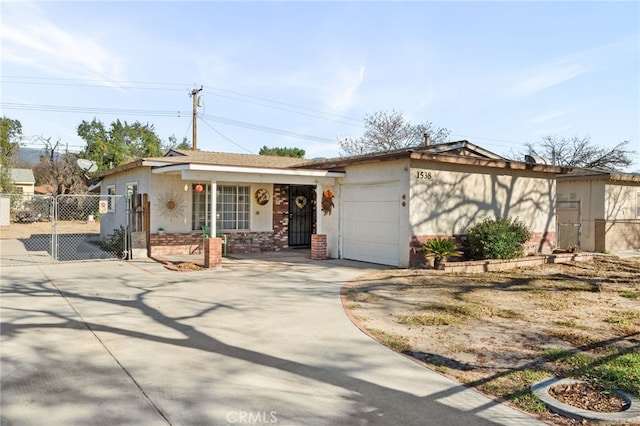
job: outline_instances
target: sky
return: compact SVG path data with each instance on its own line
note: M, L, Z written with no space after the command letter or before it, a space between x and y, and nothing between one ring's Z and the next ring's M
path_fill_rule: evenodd
M466 140L504 156L524 153L526 143L537 143L545 136L590 137L593 144L608 148L627 140L636 160L630 171L640 170L640 1L477 2L364 2L331 2L115 1L107 2L1 1L0 6L0 114L21 122L28 147L39 147L34 136L50 137L77 152L85 146L76 133L79 123L97 118L107 126L116 119L152 124L161 139L192 137L192 90L201 88L202 106L197 108L197 148L208 151L257 153L262 146L303 148L307 158L339 156L338 138L361 136L365 114L396 110L413 123L429 122L451 130L451 140Z

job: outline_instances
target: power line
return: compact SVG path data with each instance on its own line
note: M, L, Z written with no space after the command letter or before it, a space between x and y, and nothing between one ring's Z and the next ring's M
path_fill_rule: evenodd
M79 107L66 106L44 105L27 104L3 102L0 106L5 109L24 110L50 112L61 112L102 114L119 115L132 115L162 117L175 117L180 118L190 116L186 112L178 111L146 110L142 110L115 108ZM202 117L212 121L233 126L274 134L324 143L335 143L336 141L332 139L289 131L223 117L203 114Z
M7 83L18 84L84 87L101 87L106 88L110 85L115 85L120 89L182 91L185 85L177 83L168 83L114 80L80 79L33 77L5 76L0 78ZM203 86L212 91L211 95L247 103L319 119L337 122L346 125L362 128L361 120L350 117L270 99L210 86Z
M216 129L214 127L201 117L202 122L210 128L219 135L236 146L251 154L255 154L256 153L252 151L237 143L226 136L220 132Z
M302 139L310 140L323 143L335 143L337 140L327 138L309 135L260 125L245 122L212 115L204 115L201 117L220 123L254 130L269 133L292 137Z

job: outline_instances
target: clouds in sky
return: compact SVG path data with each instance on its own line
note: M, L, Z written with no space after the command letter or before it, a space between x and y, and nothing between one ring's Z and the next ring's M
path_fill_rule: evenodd
M3 8L2 30L0 34L2 45L2 62L12 62L28 66L48 74L53 74L61 77L76 76L84 78L115 81L123 79L124 60L117 55L111 52L87 34L77 33L71 30L66 30L50 21L37 5L29 2L17 2Z
M202 85L222 90L203 92L208 114L330 139L357 134L362 129L325 119L330 113L359 119L378 110L400 110L413 122L430 121L457 134L527 143L544 131L591 133L594 141L638 138L638 105L639 41L638 6L615 2L615 8L598 3L544 2L197 2L18 2L2 4L1 30L3 74L87 82L83 88L2 84L3 101L23 99L25 103L110 108L189 110L189 100L183 90ZM221 125L217 129L236 142L257 151L263 144L296 144L325 156L317 142L286 139ZM189 127L188 114L177 120L138 117L153 122L163 138L173 133L180 139ZM41 112L22 118L24 128L44 123L50 118L58 124L50 133L57 132L65 119ZM282 109L264 107L272 99L275 106L294 105L327 113L322 121L319 114L291 114ZM121 89L120 81L148 83L147 90ZM203 124L201 140L225 141ZM223 90L245 94L256 102L242 102L224 95ZM73 132L80 116L73 116L64 138ZM48 134L49 130L37 128L31 133ZM91 86L86 80L99 81L102 87ZM119 117L104 116L104 122Z

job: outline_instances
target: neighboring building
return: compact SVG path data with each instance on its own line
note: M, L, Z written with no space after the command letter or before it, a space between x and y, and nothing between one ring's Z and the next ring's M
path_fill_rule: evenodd
M32 169L12 168L10 171L12 180L16 189L20 192L27 195L33 195L35 187L35 178Z
M147 193L150 208L148 241L150 254L188 253L198 249L202 240L202 226L213 227L216 234L226 235L228 253L268 251L311 246L312 234L319 235L329 257L351 259L402 267L417 265L424 260L418 249L423 241L438 236L458 236L464 234L471 225L486 217L517 217L532 229L533 237L527 246L527 252L549 252L556 247L555 192L555 176L569 170L553 166L510 161L466 141L462 141L380 153L321 160L180 150L170 150L165 157L142 159L101 173L101 195Z
M640 250L640 175L589 169L577 169L570 173L557 177L558 218L560 247L576 246L585 251L610 252L628 250Z

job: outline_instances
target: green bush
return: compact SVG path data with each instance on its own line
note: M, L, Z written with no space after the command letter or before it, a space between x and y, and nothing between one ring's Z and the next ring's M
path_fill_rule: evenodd
M531 232L527 226L516 218L498 218L494 219L486 219L481 222L474 225L470 228L464 245L466 255L470 258L475 260L492 259L511 259L523 256L524 252L524 244L531 236Z

